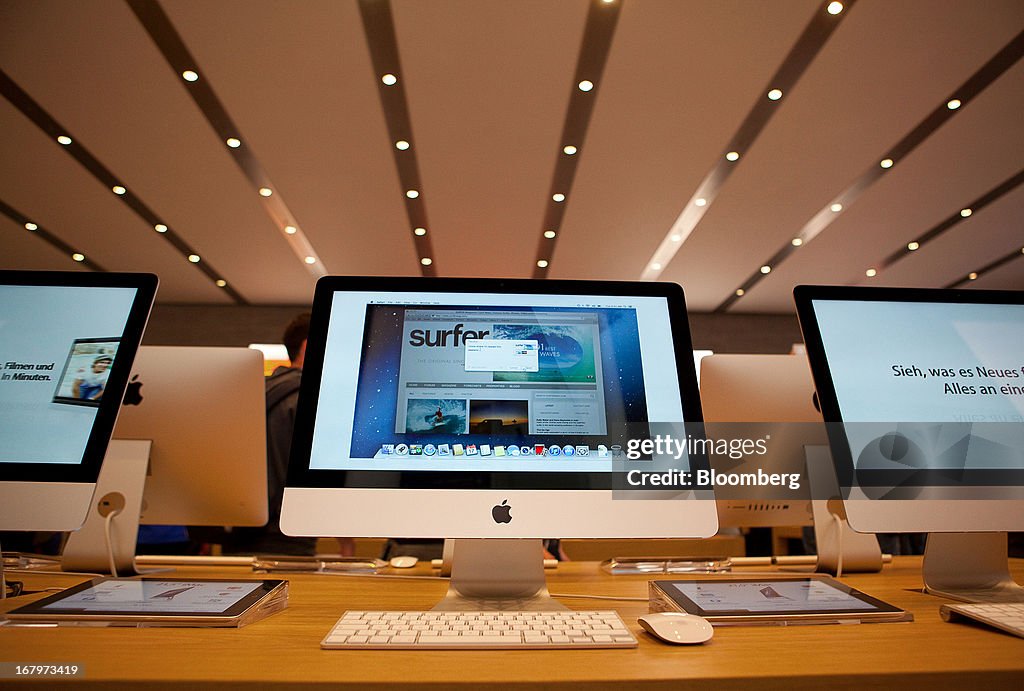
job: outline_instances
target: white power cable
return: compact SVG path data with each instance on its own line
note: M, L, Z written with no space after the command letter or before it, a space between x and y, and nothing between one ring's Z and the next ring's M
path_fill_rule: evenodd
M107 552L109 562L110 572L113 577L118 577L117 573L111 531L111 526L113 518L121 513L120 509L113 509L105 518L104 529Z
M843 563L843 523L841 518L837 514L833 513L831 515L837 531L837 548L838 552L836 570L836 577L838 580L842 575Z

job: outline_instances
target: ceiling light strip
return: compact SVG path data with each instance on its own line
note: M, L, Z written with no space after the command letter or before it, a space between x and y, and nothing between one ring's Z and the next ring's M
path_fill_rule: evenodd
M850 0L840 14L833 14L824 3L818 7L805 28L777 70L771 77L734 135L727 143L720 156L690 198L641 273L642 280L656 280L696 228L742 157L749 152L757 138L816 57L856 2Z
M808 221L796 236L801 239L803 247L828 227L839 215L830 209L833 204L840 203L845 210L872 185L884 176L893 166L905 158L950 119L963 111L963 106L952 110L946 105L954 97L966 106L985 89L1012 67L1024 54L1024 30L1017 35L969 78L936 106L929 114L894 145L878 158L879 163L871 166L845 190L831 200ZM756 271L742 284L743 294L732 293L714 311L723 313L744 295L749 294L749 288L765 277L760 271Z
M576 66L570 90L570 96L556 155L555 165L541 229L533 271L533 278L546 278L550 269L550 263L554 253L575 178L601 81L620 13L620 4L591 0L585 24Z
M888 256L877 264L879 269L886 269L913 252L918 251L925 245L964 221L978 211L992 203L1024 183L1024 171L1023 169L994 188L965 206L960 208L945 219ZM910 244L915 246L913 250L909 249Z
M1001 257L979 269L953 281L943 288L957 288L972 283L980 277L993 271L1011 262L1024 259L1024 247L1018 247L1007 254Z
M391 6L389 0L359 0L359 7L374 72L374 79L378 86L389 138L388 147L392 152L401 186L401 192L416 253L420 263L419 270L423 276L437 276L437 259L434 255L429 232L431 227L428 221L411 122Z
M196 104L234 161L249 181L263 208L296 256L314 276L321 277L328 272L281 195L274 186L249 143L242 134L215 93L209 78L202 70L159 3L154 0L127 0L130 7L176 75L181 75L185 82L184 88ZM286 232L285 228L292 228L295 232ZM313 263L307 260L313 256Z
M30 233L51 245L66 257L78 264L86 267L94 271L105 272L107 269L92 260L86 255L65 242L53 233L7 204L0 199L0 213L8 217L25 230L24 232ZM82 257L82 259L74 259L74 257Z
M76 160L106 188L116 194L120 200L146 221L149 228L162 227L161 235L186 258L192 255L201 255L174 231L132 191L131 187L117 177L97 159L81 142L77 137L71 137L68 130L61 125L0 68L0 93L45 133L56 141L61 137L66 138L58 142L59 146ZM221 288L238 304L248 304L244 297L228 284L223 286L216 283L224 278L207 262L195 263L196 267Z

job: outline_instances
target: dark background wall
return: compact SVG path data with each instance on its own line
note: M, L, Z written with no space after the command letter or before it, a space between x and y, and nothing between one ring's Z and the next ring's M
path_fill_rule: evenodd
M295 315L310 308L302 306L229 306L160 304L154 307L143 343L151 345L182 345L245 346L253 342L278 343L284 328ZM689 317L695 348L727 353L789 353L793 343L803 342L795 315L690 313Z

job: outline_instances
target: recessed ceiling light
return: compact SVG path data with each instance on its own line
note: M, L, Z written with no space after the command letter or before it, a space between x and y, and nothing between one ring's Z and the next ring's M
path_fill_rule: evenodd
M295 226L289 225L284 227L284 232L289 235L293 235L297 233L297 229Z
M111 188L113 192L118 195L124 195L127 189L120 185L116 185Z
M744 289L740 288L735 291L735 296L739 297L743 296L745 293Z
M306 256L304 260L306 264L315 264L317 260L314 256Z
M65 135L61 135L57 137L58 144L59 143L66 146L72 144L72 139Z
M410 149L410 143L405 140L399 140L395 143L395 147L399 150L403 150L402 151Z
M803 243L803 239L799 237L794 237L791 241L792 246L797 247L801 246Z
M972 272L968 274L968 279L973 281L974 280L978 279L978 275L976 272Z
M410 199L417 199L420 193L417 190L413 189L405 191L406 197Z
M428 231L424 228L422 227L418 227L414 229L414 234L417 236L424 236L427 232Z
M830 3L827 7L827 12L832 15L838 15L843 11L844 7L842 3L836 1Z
M662 267L661 263L655 262L650 265L650 268L654 271L660 271Z
M24 225L25 228L30 231L34 231L38 229L38 225L33 222L26 222Z
M870 268L866 270L865 275L868 277L873 277L877 275L877 271L873 268Z
M556 231L552 230L548 230L543 233L543 234L545 238L550 239L554 239L556 236Z
M729 151L725 156L726 159L731 162L737 161L740 157L739 153L735 151Z
M670 240L673 242L679 242L682 240L682 236L678 234L674 234L670 236Z
M227 282L223 279L219 279L215 281L215 285L222 288L226 286Z
M387 73L389 74L385 74L381 77L381 81L386 85L389 86L393 85L397 83L397 77L393 74Z
M778 89L773 89L768 92L767 96L771 100L775 101L780 100L783 94L782 90Z
M273 195L273 191L267 187L263 187L258 190L260 196L269 197Z
M959 108L963 103L958 99L952 99L946 103L948 110L955 110Z
M231 137L226 140L226 145L232 148L237 148L241 146L241 142L238 138Z
M199 255L194 254L190 254L188 257L188 261L192 263L199 263L201 259Z
M549 264L547 260L537 260L537 266L540 268L546 268Z
M552 196L553 201L560 203L564 201L565 199L565 195L561 193L557 193Z
M965 208L960 211L961 218L962 217L966 218L972 215L973 211L971 208Z
M880 161L879 165L884 169L892 168L894 162L891 158L887 158Z
M587 92L591 91L594 87L594 83L588 80L584 80L578 83L578 88L582 91Z
M760 272L763 274L767 274L771 272L772 268L768 265L764 265L760 267Z
M182 76L186 81L190 82L194 82L199 79L199 75L195 71L191 70L186 70L182 72Z
M830 210L835 213L841 212L843 208L842 204L836 203L835 203L830 206Z
M77 262L81 262L85 260L85 256L83 254L79 253L73 253L72 255L72 259Z
M696 206L701 207L705 206L707 204L707 200L704 198L697 198L694 202Z
M432 259L428 257L425 257L420 260L422 265L426 266L430 266L432 263Z
M908 242L907 249L910 251L915 251L919 249L920 245L917 241L913 241L909 243Z
M169 228L165 225L160 223L154 225L154 230L159 233L166 233L168 229Z
M567 155L572 155L576 154L578 150L576 146L571 145L567 145L563 148L563 152Z

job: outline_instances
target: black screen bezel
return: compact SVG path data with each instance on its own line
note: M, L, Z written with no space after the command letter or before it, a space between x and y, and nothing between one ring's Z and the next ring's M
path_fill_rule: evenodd
M322 488L438 489L572 490L612 489L612 473L542 472L343 470L310 469L309 465L333 295L337 292L488 293L609 296L620 297L663 297L667 303L685 424L701 429L702 415L683 289L675 283L556 280L389 277L348 277L328 276L318 280L315 290L287 478L287 486ZM710 468L706 456L692 455L689 462L694 470ZM376 482L355 479L372 477Z
M916 470L909 478L906 470L870 469L856 469L840 408L814 307L814 301L859 302L884 302L1024 305L1024 291L908 288L798 285L794 289L794 299L821 410L826 426L839 486L843 488L862 487L904 488L958 486L987 487L1024 485L1024 470L988 469L966 469L954 479L944 470Z
M157 290L158 280L157 275L145 273L111 273L24 271L0 270L0 285L9 286L108 288L132 288L136 291L115 358L81 461L77 463L56 463L0 462L0 481L95 483L111 437L137 350L141 342Z

